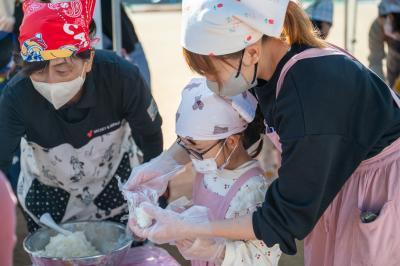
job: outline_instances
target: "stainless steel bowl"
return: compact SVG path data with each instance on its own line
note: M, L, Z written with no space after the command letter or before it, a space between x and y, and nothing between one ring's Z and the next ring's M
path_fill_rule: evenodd
M126 234L125 226L114 222L98 221L90 221L86 222L74 222L62 224L59 226L71 231L83 231L86 237L101 254L101 255L76 258L62 258L48 257L41 255L39 251L43 250L50 240L49 238L58 234L53 229L42 228L31 234L26 237L23 244L25 251L29 253L33 266L104 266L109 266L120 265L129 249L133 240L131 236Z

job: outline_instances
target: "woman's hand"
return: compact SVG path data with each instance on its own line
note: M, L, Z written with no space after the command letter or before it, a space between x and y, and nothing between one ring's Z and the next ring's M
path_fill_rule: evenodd
M168 181L175 176L182 170L184 169L184 165L190 162L190 159L186 151L179 146L178 144L174 143L170 148L157 157L148 162L138 166L133 169L131 174L127 182L123 185L122 190L132 190L138 186L146 186L155 190L158 192L158 195L162 195L165 191L168 185Z
M200 206L194 206L181 213L178 213L171 210L165 210L146 202L139 206L154 220L153 225L148 228L142 229L133 221L129 221L130 228L137 237L146 238L155 243L160 244L168 243L189 238L195 238L201 229L209 226L209 217L207 208Z
M169 154L165 152L160 155L149 162L145 163L134 168L127 182L123 185L122 190L131 191L140 186L145 186L154 190L157 191L158 195L162 195L165 191L168 185L168 181L174 176L184 169L183 165L177 163Z
M210 223L207 208L200 206L193 206L181 213L179 213L169 210L165 210L146 202L140 205L147 214L153 218L153 224L151 227L144 229L139 228L134 220L129 220L129 226L133 232L139 237L148 239L158 244L169 243L175 241L186 239L195 239L200 237L207 238L223 238L233 240L252 240L256 239L253 229L252 222L252 215L248 215L232 219L214 221Z

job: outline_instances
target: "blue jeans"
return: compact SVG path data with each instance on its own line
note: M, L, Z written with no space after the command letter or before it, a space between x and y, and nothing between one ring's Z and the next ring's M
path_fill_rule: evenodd
M140 42L139 42L135 44L135 48L133 52L131 52L128 56L131 62L135 64L139 69L144 79L147 83L150 89L151 87L151 81L150 72L147 60L144 51Z

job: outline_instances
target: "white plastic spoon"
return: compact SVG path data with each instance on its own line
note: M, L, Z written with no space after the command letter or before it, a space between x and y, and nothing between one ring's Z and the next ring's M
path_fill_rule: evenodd
M41 223L46 226L62 234L67 236L68 235L72 234L72 232L64 229L57 224L53 219L49 213L44 213L40 218L40 223Z

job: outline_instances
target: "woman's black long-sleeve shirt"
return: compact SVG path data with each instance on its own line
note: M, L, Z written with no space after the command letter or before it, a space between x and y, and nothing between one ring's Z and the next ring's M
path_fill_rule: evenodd
M276 84L284 64L294 55L308 48L303 46L295 45L281 60L270 81L260 81L258 86L254 90L259 100L260 107L267 125L276 129L282 144L282 164L279 170L279 178L271 184L264 203L253 215L253 225L256 236L270 246L278 243L283 252L293 255L296 251L295 239L302 239L309 234L325 210L360 163L364 160L376 155L400 136L400 113L385 83L360 63L345 56L337 55L300 60L288 72L282 86L280 93L276 99Z

